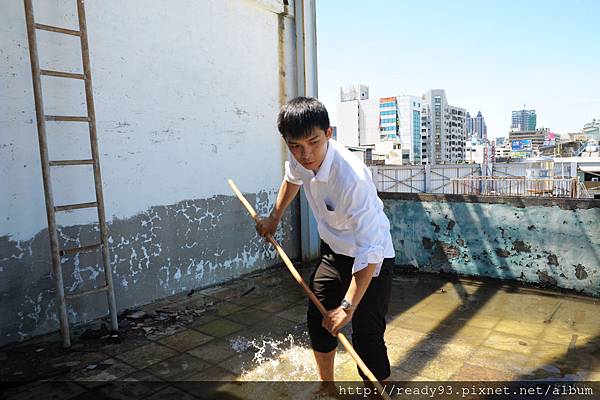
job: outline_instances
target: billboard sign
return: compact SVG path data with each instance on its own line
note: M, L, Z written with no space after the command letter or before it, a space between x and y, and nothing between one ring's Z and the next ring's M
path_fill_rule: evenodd
M512 152L519 151L531 150L532 146L531 141L530 139L525 139L523 140L512 140L511 143L511 148Z

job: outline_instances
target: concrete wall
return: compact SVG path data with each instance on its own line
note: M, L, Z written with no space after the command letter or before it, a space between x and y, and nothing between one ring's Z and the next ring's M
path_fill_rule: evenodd
M142 0L118 1L86 1L86 7L100 152L115 290L119 310L183 291L216 283L278 262L274 251L256 236L250 218L226 185L227 178L233 178L261 213L269 212L283 173L284 147L276 128L276 114L281 104L296 94L295 34L293 20L280 0ZM58 329L44 201L23 0L3 0L0 16L0 87L0 344ZM82 71L77 37L37 31L41 68L77 72ZM85 115L84 87L80 81L43 77L46 114ZM47 122L50 159L89 158L86 124ZM52 175L56 205L93 200L93 181L90 167L54 168ZM96 253L63 258L66 294L104 284ZM61 246L92 244L99 237L95 210L59 214ZM36 22L77 29L75 1L70 0L34 1ZM107 313L106 297L99 293L68 304L71 324L92 319ZM294 210L278 235L292 258L298 256L297 214Z
M393 240L396 250L396 263L400 265L411 265L423 271L434 272L445 272L505 279L513 279L545 286L569 289L600 297L600 200L589 200L511 197L501 198L470 196L393 193L381 193L391 223Z

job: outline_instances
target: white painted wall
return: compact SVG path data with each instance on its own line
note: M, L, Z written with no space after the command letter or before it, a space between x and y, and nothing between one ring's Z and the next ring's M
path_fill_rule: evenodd
M361 143L361 145L374 145L379 142L380 131L379 130L379 98L375 98L361 101L361 108L364 115L364 124L361 129L365 132L364 137L364 142Z
M337 141L346 146L359 146L359 108L358 100L352 100L350 101L338 102L336 105L337 127Z
M133 216L152 206L172 204L185 199L209 198L221 194L231 195L225 179L232 177L244 192L272 191L278 187L282 173L282 161L285 155L275 122L282 91L289 99L295 92L294 43L289 29L285 30L285 89L280 88L278 13L284 9L280 0L184 0L168 1L154 0L86 1L87 20L105 201L108 220ZM44 203L23 0L3 0L0 19L0 237L9 236L13 240L27 240L47 226ZM42 68L81 72L78 38L38 31L38 43ZM85 111L83 84L58 78L43 77L43 87L47 114L82 115ZM49 123L47 124L51 158L84 158L89 153L86 126L82 123ZM56 172L53 177L56 204L91 200L93 195L91 169L77 167ZM37 22L77 29L75 0L36 0L35 14ZM77 212L59 221L66 225L85 224L95 221L94 212ZM286 29L293 21L285 17Z

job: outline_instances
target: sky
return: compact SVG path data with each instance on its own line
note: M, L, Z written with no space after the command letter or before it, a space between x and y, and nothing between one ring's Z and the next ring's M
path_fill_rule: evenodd
M317 0L317 33L319 98L326 104L333 126L336 122L335 110L340 86L359 83L369 86L370 98L407 94L420 96L429 89L445 89L449 105L465 108L473 117L481 110L487 124L489 138L507 136L511 121L511 111L525 108L536 110L538 127L545 127L558 134L580 131L584 124L600 116L600 0L431 0L427 1L405 0Z

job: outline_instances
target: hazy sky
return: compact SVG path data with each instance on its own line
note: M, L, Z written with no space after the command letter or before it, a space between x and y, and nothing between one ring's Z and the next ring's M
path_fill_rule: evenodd
M369 86L371 98L408 94L420 96L429 89L445 88L449 104L465 108L474 116L481 110L487 124L489 137L506 136L510 125L511 111L525 107L537 111L538 126L546 127L559 134L576 131L593 118L600 118L600 0L456 0L452 1L380 0L317 0L319 97L326 105L335 126L335 106L339 99L339 86L360 83Z

